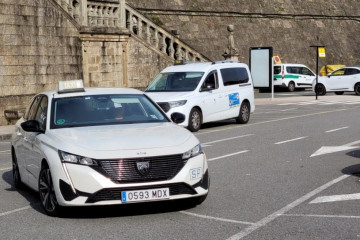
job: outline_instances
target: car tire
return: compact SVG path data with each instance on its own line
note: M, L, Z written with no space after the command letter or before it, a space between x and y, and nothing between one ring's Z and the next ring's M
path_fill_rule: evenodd
M344 93L344 91L338 91L333 93L337 94L335 95L343 95Z
M39 179L39 187L38 185L39 190L40 200L43 207L47 215L52 216L54 217L59 216L60 211L60 207L57 201L52 178L50 170L47 164L43 164L43 165L40 172Z
M317 95L322 96L326 95L326 89L324 85L322 84L317 84L315 87L315 93L316 91Z
M21 189L23 187L23 183L22 183L19 169L16 155L14 149L12 149L12 165L13 181L14 187L17 189Z
M188 128L191 132L195 132L199 131L200 128L202 123L202 115L199 109L195 108L193 108L190 112L189 117Z
M295 91L295 83L293 82L289 82L288 87L288 91L291 92Z
M250 117L250 104L247 102L242 102L241 107L240 105L239 115L236 119L236 122L240 124L245 124L249 121Z
M354 88L354 90L356 94L356 95L360 95L360 83L357 83Z

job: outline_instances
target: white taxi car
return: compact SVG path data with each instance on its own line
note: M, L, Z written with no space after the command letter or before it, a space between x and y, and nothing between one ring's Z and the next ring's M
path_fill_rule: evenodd
M174 123L142 92L134 89L108 88L93 88L83 89L81 81L60 82L61 90L41 93L35 96L25 114L17 123L12 138L12 160L14 184L16 188L24 184L39 192L42 205L47 214L53 216L60 214L63 206L107 205L190 198L198 205L206 199L209 187L209 177L206 157L197 138L190 132ZM184 115L177 113L172 115L173 122L180 122L184 120Z
M318 84L314 79L312 86L314 91L316 91L317 95L324 95L328 92L333 92L338 95L342 95L345 91L348 92L354 92L358 95L360 95L360 66L349 66L347 67L343 67L339 69L334 71L326 76L318 78Z
M168 117L177 112L185 115L185 121L179 124L194 132L198 131L203 123L229 119L235 119L239 123L245 124L249 121L251 112L255 110L253 85L251 75L248 66L243 63L228 61L217 61L219 62L185 63L165 68L151 83L145 91L166 113Z
M306 66L302 64L274 64L274 87L285 87L291 92L295 91L296 88L310 88L314 79L316 78L316 74Z

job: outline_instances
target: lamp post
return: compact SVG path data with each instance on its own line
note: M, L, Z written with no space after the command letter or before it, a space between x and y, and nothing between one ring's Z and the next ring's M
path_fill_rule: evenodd
M312 47L316 48L316 81L315 88L314 88L316 96L316 100L318 100L318 94L316 90L316 87L318 83L318 67L319 57L325 57L325 46L323 45L313 45L309 46ZM321 54L319 50L319 49L322 49Z

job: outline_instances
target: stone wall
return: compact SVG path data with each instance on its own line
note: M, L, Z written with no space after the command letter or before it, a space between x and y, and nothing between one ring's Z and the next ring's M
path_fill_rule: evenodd
M128 0L128 2L138 8L150 18L155 19L159 25L171 30L179 30L181 39L187 42L196 49L213 60L223 59L222 55L227 42L227 25L234 24L235 28L234 36L235 40L235 45L238 49L240 54L240 61L248 63L249 47L272 46L274 50L274 55L279 55L284 62L303 63L315 70L315 51L308 46L316 44L322 44L326 45L327 58L320 60L320 65L336 63L350 65L359 64L358 59L360 55L360 40L356 37L360 31L360 2L356 0L274 0L270 1L264 0L255 1L251 0L229 0L225 1L219 0L208 1L204 0L174 0L170 1L160 0Z
M0 0L0 125L7 123L3 114L5 109L17 109L24 108L34 94L47 90L56 88L59 79L76 79L82 77L82 68L81 45L77 29L71 21L67 18L47 0Z

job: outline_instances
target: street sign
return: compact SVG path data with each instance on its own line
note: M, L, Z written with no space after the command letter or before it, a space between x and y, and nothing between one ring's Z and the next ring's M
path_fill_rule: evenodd
M323 47L319 47L318 49L318 53L320 58L325 58L326 57L325 48Z

